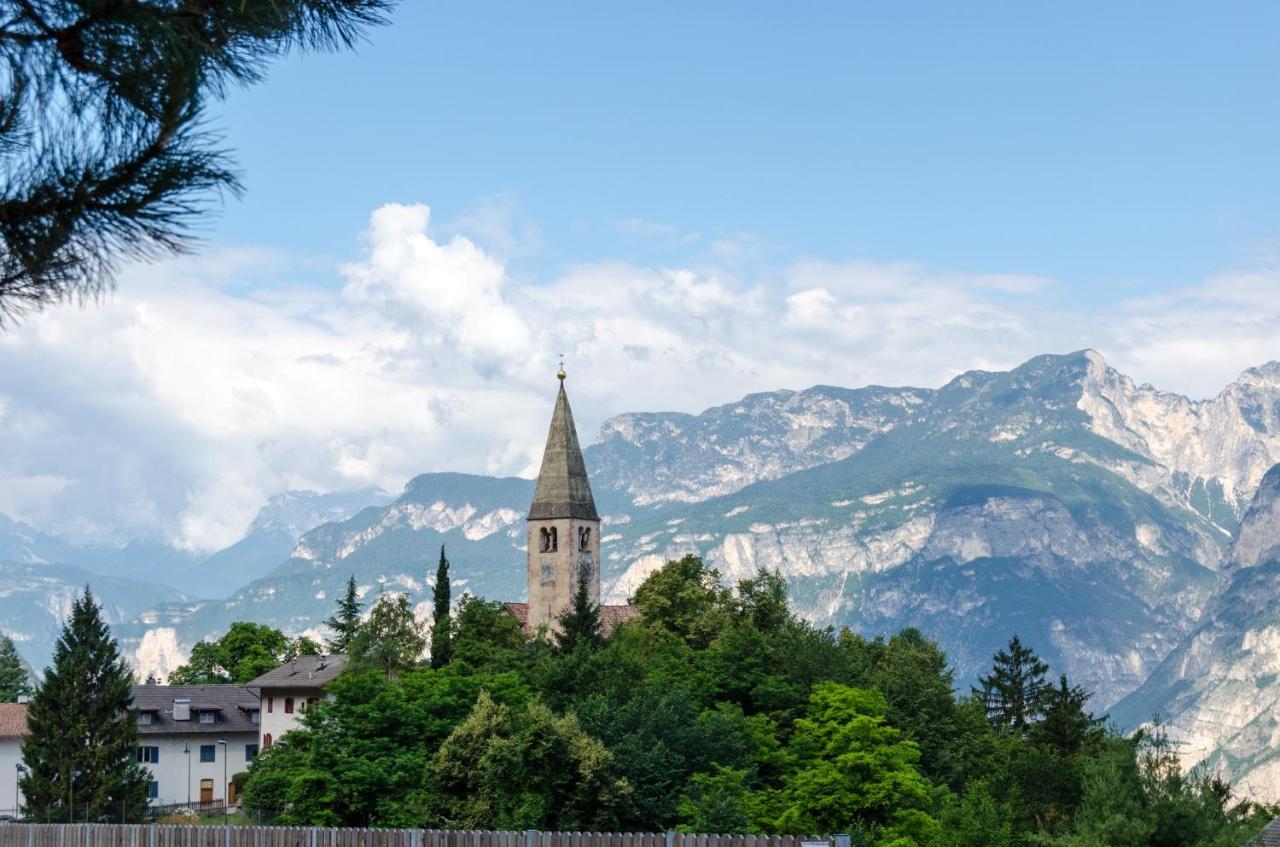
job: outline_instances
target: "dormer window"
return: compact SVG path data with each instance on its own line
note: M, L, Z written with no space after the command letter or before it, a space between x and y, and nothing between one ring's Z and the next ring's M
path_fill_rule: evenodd
M198 713L198 722L201 724L213 724L215 721L215 713L210 711L202 711Z
M260 710L256 709L252 709L249 712L250 723L257 725L260 721Z
M585 552L589 550L591 529L588 527L580 527L578 531L579 539L579 551Z
M142 712L138 714L138 724L141 726L148 726L153 724L153 715L149 712Z

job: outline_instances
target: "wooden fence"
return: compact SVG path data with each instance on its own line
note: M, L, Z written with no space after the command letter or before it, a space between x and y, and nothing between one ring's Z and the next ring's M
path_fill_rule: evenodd
M459 831L404 829L381 829L190 825L44 824L0 823L0 847L812 847L849 847L849 836L814 837L664 833L602 833L510 831Z

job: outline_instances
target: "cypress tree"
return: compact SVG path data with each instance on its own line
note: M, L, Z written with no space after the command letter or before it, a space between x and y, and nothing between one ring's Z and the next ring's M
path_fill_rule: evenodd
M590 574L586 568L580 568L577 583L577 587L571 607L560 614L557 620L561 629L556 636L557 645L563 653L570 653L580 646L591 648L599 647L603 641L601 618L598 607L590 601Z
M139 741L136 712L132 708L132 675L88 587L76 601L54 649L53 663L33 695L27 715L29 733L21 742L22 758L29 771L19 781L28 818L55 822L80 821L140 820L147 803L148 772L137 762Z
M1006 649L997 650L991 674L979 678L980 688L972 689L982 697L990 721L996 729L1025 734L1029 726L1042 713L1046 684L1045 677L1050 667L1029 647L1025 646L1015 633Z
M338 601L336 613L324 622L333 632L334 636L326 642L329 650L337 655L349 652L350 644L360 627L361 609L356 582L353 573L349 578L344 596Z
M30 674L10 637L6 635L0 635L0 702L12 703L17 701L21 695L28 695L31 691Z
M444 667L452 660L452 649L451 591L449 577L449 563L445 553L445 547L442 543L433 593L434 606L431 633L431 667L436 668Z

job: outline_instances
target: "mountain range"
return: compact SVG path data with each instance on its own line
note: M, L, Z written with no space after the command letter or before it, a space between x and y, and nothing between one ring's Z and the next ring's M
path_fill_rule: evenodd
M989 665L992 652L1016 632L1052 664L1094 693L1093 706L1132 727L1156 709L1171 715L1176 730L1195 740L1196 715L1234 701L1236 689L1194 668L1229 669L1239 661L1231 652L1249 632L1259 646L1277 637L1260 617L1228 638L1204 635L1214 619L1234 620L1240 603L1274 596L1267 562L1280 522L1268 523L1264 477L1280 460L1280 363L1248 370L1213 399L1193 400L1132 382L1091 351L1038 357L1008 372L966 371L941 388L829 387L762 393L697 414L639 413L612 417L585 454L603 521L603 574L609 603L623 601L645 576L669 558L697 551L733 580L769 567L786 575L795 607L813 621L875 634L914 625L942 643L965 686ZM534 488L531 480L430 472L412 479L398 498L362 491L280 523L263 514L239 545L183 567L193 583L239 587L219 600L161 596L116 628L142 672L167 673L202 638L216 637L232 620L247 619L316 635L349 574L365 593L402 590L424 605L439 546L447 545L458 591L499 599L521 600L524 593L524 517ZM1249 789L1280 796L1280 769L1259 740L1261 707L1241 711L1242 725L1219 721L1213 739L1187 751L1249 778ZM1277 679L1262 663L1251 678L1262 692ZM0 559L13 558L0 526Z

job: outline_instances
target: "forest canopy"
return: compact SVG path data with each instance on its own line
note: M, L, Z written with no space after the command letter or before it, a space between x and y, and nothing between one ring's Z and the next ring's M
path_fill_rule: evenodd
M302 727L253 761L245 780L244 802L254 814L292 825L828 834L849 833L853 844L881 847L1011 845L1244 845L1275 811L1233 799L1229 785L1205 773L1182 774L1174 748L1158 724L1134 736L1123 736L1088 711L1088 693L1051 669L1015 636L974 690L958 693L953 672L940 648L916 629L877 639L815 627L789 610L784 579L765 571L730 588L700 558L689 556L658 569L634 594L638 617L607 633L526 637L501 605L465 596L449 621L450 661L401 668L355 667L330 685L330 698L306 712ZM594 620L575 607L564 620Z

